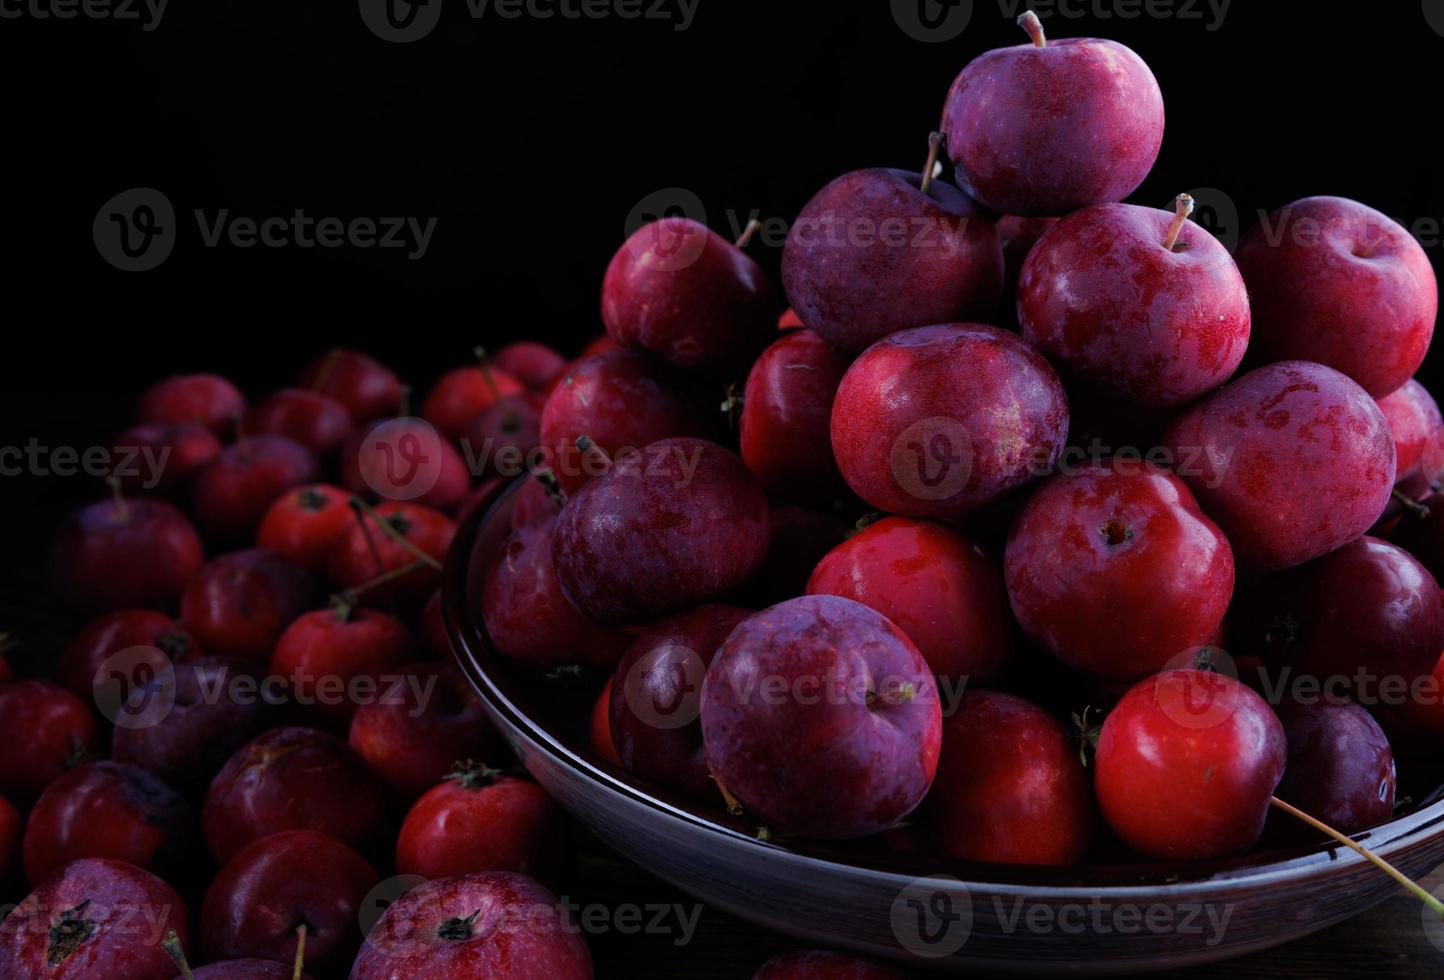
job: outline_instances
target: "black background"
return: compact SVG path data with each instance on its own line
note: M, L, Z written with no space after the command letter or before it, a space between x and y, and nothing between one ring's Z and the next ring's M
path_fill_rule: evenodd
M701 0L689 30L664 20L469 17L465 4L446 0L437 29L412 45L383 42L364 25L355 0L326 4L273 0L173 0L155 31L133 21L19 18L0 21L8 189L3 242L9 347L0 405L5 446L36 436L49 445L94 446L127 423L132 400L144 386L174 371L218 370L255 395L288 382L314 353L337 343L369 350L421 388L480 344L537 337L572 353L601 329L596 303L601 275L637 202L652 191L678 185L698 194L712 226L727 235L751 212L789 220L818 187L844 171L874 164L918 168L951 78L979 51L1024 40L997 0L978 0L966 31L946 43L921 43L900 29L889 4ZM1169 121L1161 159L1133 201L1163 206L1182 189L1220 188L1250 225L1257 211L1320 192L1355 197L1422 229L1437 268L1443 211L1436 104L1444 42L1416 0L1354 5L1235 0L1216 31L1207 3L1177 2L1174 16L1116 17L1142 3L1086 0L1044 19L1052 36L1101 35L1128 43L1152 66L1163 88ZM243 216L437 217L429 254L412 262L399 250L202 247L191 212L197 208ZM138 185L162 190L179 212L180 237L170 258L154 271L126 274L105 263L92 241L91 222L110 196ZM93 481L0 477L10 528L7 554L33 553L63 507L98 493ZM780 249L764 241L753 253L775 272Z

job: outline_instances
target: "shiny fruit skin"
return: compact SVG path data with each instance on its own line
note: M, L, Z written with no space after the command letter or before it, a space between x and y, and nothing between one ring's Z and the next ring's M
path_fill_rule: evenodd
M288 492L275 500L264 515L257 533L257 546L275 552L313 573L322 571L331 550L354 522L354 517L348 505L349 494L339 487L326 484L311 484Z
M393 414L398 410L402 397L402 385L393 371L362 352L340 348L333 348L314 359L303 372L297 386L334 398L345 406L356 424L361 425L381 417Z
M78 509L61 525L51 544L47 573L53 590L78 613L95 614L127 607L171 608L188 582L199 572L204 560L202 544L192 524L179 510L164 501L145 499L128 499L120 502L102 501Z
M20 806L26 806L73 764L85 758L91 750L96 734L96 720L90 705L59 686L43 680L13 680L0 685L0 795Z
M1362 706L1343 700L1325 697L1308 703L1286 702L1277 709L1288 741L1288 764L1275 795L1344 834L1356 834L1393 818L1397 778L1393 752L1381 727ZM1278 814L1289 821L1293 837L1311 838L1320 836L1289 816Z
M839 351L810 330L796 330L774 341L756 360L746 381L740 425L740 455L774 500L815 501L846 491L830 446L830 424L833 401L849 360Z
M430 789L412 805L403 822L396 845L396 871L435 880L480 872L516 872L544 881L553 880L561 865L566 842L566 820L559 806L534 782L504 776L475 773L447 779Z
M280 555L261 548L226 554L210 562L188 586L181 600L181 620L192 635L212 654L266 663L282 632L311 605L315 586L306 571Z
M315 454L299 443L280 435L260 434L246 437L227 447L197 476L194 487L194 512L198 524L212 537L230 542L249 541L271 504L289 489L319 480L321 473Z

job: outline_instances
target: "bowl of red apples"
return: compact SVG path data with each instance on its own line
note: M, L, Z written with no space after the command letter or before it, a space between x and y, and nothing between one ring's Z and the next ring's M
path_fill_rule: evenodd
M462 522L444 582L446 620L459 662L525 767L561 805L623 854L718 907L803 940L924 966L1109 974L1207 962L1286 942L1344 919L1408 887L1434 929L1444 905L1413 881L1444 861L1444 536L1437 482L1444 469L1444 424L1433 398L1415 380L1437 318L1436 278L1420 245L1383 214L1344 198L1308 197L1265 217L1233 253L1194 221L1188 194L1164 210L1121 203L1152 169L1164 134L1163 98L1150 70L1130 49L1103 39L1050 40L1027 13L1028 43L982 54L956 77L921 173L877 168L849 173L820 189L789 228L779 293L747 251L688 218L668 217L634 231L608 265L601 294L607 337L556 380L537 421L538 464Z

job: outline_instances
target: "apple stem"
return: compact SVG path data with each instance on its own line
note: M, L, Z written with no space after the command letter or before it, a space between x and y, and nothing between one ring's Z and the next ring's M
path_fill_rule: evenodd
M173 929L166 933L161 946L174 962L181 973L183 980L194 980L194 975L186 957L178 935Z
M371 579L352 588L347 589L333 596L332 601L336 609L338 619L343 622L349 620L357 605L359 597L368 591L425 567L425 563L419 558L409 563L382 573Z
M315 379L310 387L311 392L321 394L328 383L343 349L334 346L327 354L318 371Z
M297 945L292 976L293 980L300 980L303 974L304 956L308 930L306 924L302 923L296 928L297 938Z
M114 509L119 520L126 520L128 516L128 510L124 496L122 492L120 481L115 476L108 476L104 479L111 492Z
M453 764L453 769L444 776L442 780L455 780L459 786L465 789L476 789L489 785L499 776L503 775L503 771L472 760L468 759Z
M398 401L398 418L404 418L410 416L411 412L412 387L408 385L400 386Z
M560 507L565 506L566 497L553 471L549 468L544 467L534 471L533 476L544 488L548 497Z
M420 548L394 527L363 499L354 495L350 500L350 507L373 519L379 528L401 547L427 566L438 571L442 570L442 564Z
M1392 497L1407 511L1413 516L1420 519L1427 519L1430 515L1429 508L1403 493L1397 487L1391 491Z
M1163 246L1166 250L1173 251L1183 228L1188 219L1194 211L1195 203L1191 195L1184 193L1177 196L1175 203L1175 216L1164 241Z
M944 133L935 131L929 134L929 150L921 178L920 189L924 195L929 195L932 182L936 171L941 150L946 138Z
M605 464L609 468L613 465L614 461L606 451L596 444L589 436L583 435L578 438L575 443L576 448L584 455L595 452Z
M1270 797L1271 805L1293 816L1356 852L1385 872L1444 920L1444 903L1372 851L1321 821L1276 797Z
M514 408L502 393L493 373L485 348L481 346L477 346L474 351L485 380L492 394L496 404L500 406L502 413L504 430L508 432L515 432L519 427L519 418Z
M1037 14L1032 10L1028 10L1017 18L1017 24L1025 30L1037 48L1046 48L1047 40L1043 26Z
M762 223L759 219L753 218L748 221L748 223L735 241L735 246L740 249L746 248L755 234L762 227Z
M709 774L717 787L724 801L727 811L731 816L738 817L742 816L745 811L743 804L731 793L713 768L709 763L708 768Z
M348 503L356 519L374 563L378 575L385 572L385 565L363 510L356 502L357 498L353 497Z

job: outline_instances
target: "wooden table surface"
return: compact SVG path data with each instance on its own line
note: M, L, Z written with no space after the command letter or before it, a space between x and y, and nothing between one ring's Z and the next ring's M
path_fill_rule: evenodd
M1295 943L1212 966L1160 974L1197 980L1204 978L1332 978L1365 977L1395 980L1444 977L1444 951L1432 944L1422 925L1420 903L1401 894L1352 920ZM682 978L701 980L748 980L760 964L772 955L798 948L800 944L709 907L701 905L694 932L686 937L676 911L668 912L656 931L613 928L588 930L587 937L601 980L656 980ZM641 906L640 923L655 919L663 906L680 906L687 917L697 913L698 903L687 894L640 869L592 838L580 843L577 872L566 897L579 907L602 906L613 914L597 916L624 925L616 910L626 906ZM1425 880L1432 891L1444 882L1443 868Z

